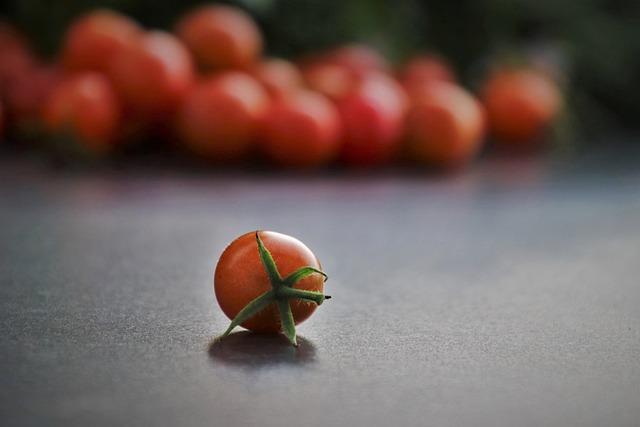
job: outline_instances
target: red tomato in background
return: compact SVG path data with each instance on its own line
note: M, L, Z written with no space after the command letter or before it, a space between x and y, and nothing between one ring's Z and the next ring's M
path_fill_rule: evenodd
M192 61L188 51L178 39L169 33L158 31L152 31L138 38L136 42L115 53L108 74L127 111L137 117L150 118L161 118L175 110L194 82L194 73Z
M75 20L66 32L61 53L61 60L65 69L71 71L96 71L107 72L111 62L118 51L126 49L140 37L143 32L136 22L129 18L116 12L108 10L95 10Z
M326 96L335 101L341 99L355 87L359 79L355 76L353 72L343 66L329 63L318 63L309 66L304 69L303 74L308 87L313 90L318 92Z
M484 134L484 112L481 105L474 96L458 85L447 82L428 82L414 97L406 119L406 135L407 147L412 159L421 164L433 166L440 168L452 168L460 166L470 161L480 148Z
M412 58L405 63L399 70L397 74L398 79L405 89L411 98L413 90L427 83L434 81L441 81L456 82L455 74L451 66L443 59L434 55L420 55Z
M265 88L272 98L280 98L300 89L303 85L303 78L301 73L297 67L289 61L283 59L271 58L262 61L254 66L251 73Z
M265 115L261 129L261 138L263 150L274 163L287 167L306 168L319 167L328 163L339 153L340 143L339 139L340 131L340 125L338 113L332 103L320 94L303 90L273 103Z
M0 95L4 95L14 79L18 78L38 65L38 62L26 40L20 32L8 23L0 21Z
M8 112L10 116L12 125L19 133L28 134L33 134L39 126L39 122L41 118L42 107L45 102L62 77L60 70L54 66L38 66L30 68L14 78L6 88L5 93L5 99Z
M0 141L2 140L4 133L4 125L5 121L4 116L4 110L2 102L0 102Z
M269 99L268 94L254 78L243 72L228 72L218 76L207 79L195 86L187 96L178 114L178 131L187 147L205 159L221 162L228 161L238 161L246 157L254 147L258 123L268 105Z
M533 69L509 69L495 72L489 77L482 91L482 99L487 110L490 129L497 140L508 144L526 143L541 135L551 124L558 114L562 105L562 95L557 85L546 75Z
M108 152L113 148L120 118L120 108L115 94L107 78L98 73L88 72L69 77L58 84L54 89L44 107L43 117L46 128L51 134L71 137L78 144L92 152L100 154Z
M345 164L362 167L366 167L380 165L391 161L399 151L403 129L403 121L407 106L407 98L402 88L392 79L382 74L374 74L366 77L347 95L337 103L342 122L343 136L341 157Z
M368 46L354 43L341 46L328 52L324 58L324 62L343 66L360 76L372 71L387 72L390 68L389 64L385 58L376 50Z
M233 68L238 69L245 69L256 62L262 51L262 36L259 29L253 19L246 13L240 9L228 6L216 5L199 7L185 15L176 26L176 33L193 54L198 64L204 68L223 69Z

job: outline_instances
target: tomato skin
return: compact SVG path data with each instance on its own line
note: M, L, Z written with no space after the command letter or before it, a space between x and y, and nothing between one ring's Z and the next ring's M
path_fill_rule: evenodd
M303 68L303 75L306 83L309 88L326 96L332 100L337 101L343 98L356 87L359 79L354 73L344 66L330 63L317 63Z
M178 113L178 131L187 147L200 156L211 161L238 161L246 157L254 147L259 121L268 105L268 95L259 83L245 72L228 72L207 79L195 86L187 96Z
M115 53L108 74L118 94L122 100L129 113L135 116L147 118L161 118L175 111L180 102L191 87L195 79L192 61L188 52L181 42L169 33L158 31L152 31L138 38L136 42Z
M42 107L62 77L60 70L54 66L34 66L13 78L5 91L5 98L8 112L10 113L12 125L20 131L31 132L41 118Z
M508 144L520 144L529 142L538 136L550 125L561 109L562 103L562 96L558 87L552 80L542 73L531 69L509 69L497 71L489 77L482 91L482 99L487 110L490 129L498 141Z
M344 164L360 167L368 167L380 165L390 162L400 150L404 116L408 105L407 96L399 85L393 79L381 74L375 74L365 77L351 92L337 103L341 118L343 132L341 156Z
M419 87L430 82L439 81L455 82L456 78L455 74L451 66L443 59L434 55L423 55L416 56L408 60L400 69L397 74L398 80L405 89L411 98L414 90L419 89Z
M65 69L72 72L83 71L94 71L107 72L115 54L120 50L128 48L143 32L137 23L131 19L114 11L103 9L99 9L82 16L72 23L65 36L63 44L61 61Z
M268 276L260 260L254 231L238 237L224 251L217 264L214 277L214 290L219 305L229 319L233 319L241 309L258 296L272 289ZM321 269L319 260L302 242L290 236L270 231L260 231L260 236L266 248L270 251L282 277L285 277L302 267L309 266ZM280 331L280 319L277 307L273 304L242 324L247 329L254 331L275 333ZM308 318L316 309L315 304L298 300L289 300L295 324L299 324ZM297 289L322 292L324 287L323 276L313 274L299 281L293 287Z
M228 6L217 5L200 7L186 14L176 26L176 33L187 46L194 56L201 67L215 69L245 69L256 62L262 50L262 36L257 26L251 17L240 9Z
M320 94L309 91L300 91L288 97L273 103L266 113L261 125L261 137L262 147L267 155L273 162L282 166L301 168L312 168L326 165L338 154L340 147L340 123L338 114L336 109L330 101Z
M302 88L303 84L303 78L299 69L292 63L284 59L270 58L259 63L254 66L251 71L251 75L259 81L270 95L272 99L278 99L286 96Z
M43 109L43 120L48 131L52 134L70 134L86 148L98 154L105 153L111 150L114 146L115 137L119 126L120 112L117 98L108 80L102 74L91 72L73 75L59 83L53 90Z
M417 163L442 168L453 168L458 167L470 161L480 148L484 136L485 122L484 112L480 103L469 93L461 87L452 83L442 81L426 83L420 92L414 98L406 120L406 137L408 149L411 156Z

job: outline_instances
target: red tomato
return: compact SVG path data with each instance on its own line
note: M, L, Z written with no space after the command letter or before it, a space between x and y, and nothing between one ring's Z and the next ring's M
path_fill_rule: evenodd
M40 120L42 107L52 91L61 79L60 71L54 66L38 66L26 70L19 75L14 77L10 85L7 86L5 95L7 110L10 112L12 124L17 127L20 131L29 132L33 132L33 126Z
M103 75L91 72L71 76L55 87L44 107L43 117L47 130L52 134L72 137L74 141L93 152L98 154L108 152L114 146L114 140L119 124L120 112L117 99L108 80Z
M223 312L232 320L250 302L272 288L270 280L261 261L256 242L255 232L250 232L239 237L228 246L221 256L216 267L214 282L215 295ZM281 276L285 277L302 267L310 266L321 270L320 262L310 249L297 239L283 234L267 231L260 231L260 236L265 246L270 252ZM241 324L245 328L259 332L279 332L281 327L280 316L275 304L271 304L251 318ZM292 298L289 302L295 325L303 322L316 310L316 304ZM293 289L298 289L317 292L323 292L324 282L322 275L314 274L304 278L293 285Z
M441 81L456 82L455 74L451 66L441 58L431 55L423 55L412 58L404 64L398 72L398 79L411 98L413 90L427 83L434 81Z
M13 84L13 81L37 66L37 60L23 36L12 26L4 22L0 21L0 95L4 95L9 87Z
M272 98L280 98L289 94L301 88L303 84L303 79L301 74L297 67L291 62L281 59L272 58L263 61L255 65L252 70L252 74L265 88Z
M116 52L110 66L109 75L119 96L123 101L126 108L136 116L149 117L160 117L174 111L193 84L194 74L191 58L188 52L181 42L169 33L154 31L144 35L131 45Z
M326 54L325 61L332 64L343 66L360 76L368 73L372 71L384 72L388 71L390 67L386 59L377 51L369 46L357 44L349 44L337 48L331 51Z
M562 95L557 85L545 75L532 69L513 69L499 71L490 76L482 91L482 98L487 111L491 131L498 140L507 143L525 143L540 135L549 126L559 113L562 103Z
M62 48L62 62L66 70L75 71L98 71L105 72L109 71L109 65L118 51L126 49L131 45L142 35L142 31L138 24L129 18L116 12L108 10L95 10L74 21L66 33Z
M213 161L236 161L245 157L253 149L258 123L268 104L268 95L259 83L249 75L241 72L228 72L206 80L194 87L185 100L178 114L178 130L185 144L196 154Z
M0 141L1 141L3 136L4 130L4 110L2 102L0 102Z
M484 132L484 113L480 103L469 93L458 85L443 81L439 82L429 82L422 92L414 98L406 120L406 137L409 151L413 159L419 163L444 168L450 168L462 165L470 160L477 152L481 145Z
M228 68L246 68L257 61L262 49L262 36L256 24L250 16L238 8L220 5L199 7L182 18L176 28L176 32L191 51L200 65L205 68L223 69Z
M308 168L325 165L335 157L339 150L339 117L335 108L328 99L319 94L309 91L300 91L288 97L275 102L269 109L265 116L261 130L263 149L271 160L280 165L289 167Z
M374 166L389 162L397 153L400 147L404 116L407 106L407 97L401 87L393 80L383 74L376 74L365 77L356 88L343 98L338 104L343 129L342 158L345 164L362 167Z
M304 68L303 74L306 82L309 88L322 94L335 101L341 99L355 87L359 79L347 68L341 65L326 63L318 63Z

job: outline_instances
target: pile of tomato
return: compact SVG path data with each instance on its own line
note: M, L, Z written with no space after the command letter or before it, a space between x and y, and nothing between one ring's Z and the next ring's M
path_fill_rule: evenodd
M0 24L0 130L17 138L37 134L36 141L58 141L56 148L83 152L95 156L108 156L122 152L142 139L164 141L216 166L256 161L285 168L320 168L335 164L369 169L397 161L435 168L456 168L471 162L489 138L504 146L518 146L541 140L559 114L563 101L560 89L549 74L530 66L491 68L474 94L458 83L455 71L443 58L434 54L417 55L395 68L375 50L364 45L348 44L293 60L263 56L264 40L258 26L246 12L229 6L209 5L192 10L180 18L172 32L144 29L131 18L110 10L95 10L75 20L66 32L54 64L39 60L20 33L8 24Z

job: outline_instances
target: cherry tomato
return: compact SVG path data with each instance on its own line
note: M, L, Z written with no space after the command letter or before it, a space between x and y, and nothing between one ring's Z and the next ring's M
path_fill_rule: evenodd
M332 64L343 66L360 76L368 73L372 71L384 72L388 71L390 67L386 59L377 51L369 46L358 44L347 44L330 51L326 54L325 61Z
M341 65L326 63L318 63L308 66L303 69L303 74L308 87L311 89L324 95L335 101L342 99L348 93L353 90L359 80L355 74L347 68Z
M232 68L246 68L257 61L262 49L262 36L257 26L251 17L240 9L228 6L216 5L199 7L183 17L177 25L176 32L191 51L199 65L205 68L221 69Z
M338 103L338 107L342 122L343 136L341 157L346 164L361 167L375 166L391 161L398 152L400 148L404 116L407 106L407 97L401 87L392 79L382 74L374 74L366 77L347 95Z
M114 139L119 126L120 110L116 96L107 78L98 73L92 72L78 74L70 77L58 84L54 89L44 107L43 117L46 128L51 134L74 138L74 142L97 154L108 152L114 145Z
M268 95L259 83L245 72L228 72L205 80L194 87L185 100L178 114L178 130L185 144L195 153L207 159L215 161L237 161L247 156L254 147L258 123L268 105Z
M280 165L289 167L308 168L325 165L336 156L340 148L339 134L340 126L338 113L330 101L320 94L309 91L299 91L294 94L273 103L265 115L261 129L262 143L263 149L271 160Z
M423 55L412 58L403 65L397 74L398 79L405 89L411 98L413 90L427 83L434 81L441 81L456 82L455 74L451 66L441 58L433 55Z
M12 85L14 80L38 66L38 61L27 42L20 32L8 23L0 21L0 95L4 95L9 87Z
M2 102L0 100L0 142L1 142L3 137L4 131L5 118L4 109Z
M507 143L526 143L541 135L544 130L548 128L560 111L562 103L562 96L559 89L555 83L543 73L530 69L509 69L496 72L490 76L482 91L482 99L487 110L490 129L497 140Z
M273 99L280 98L289 94L299 89L303 86L303 81L302 74L294 64L284 59L271 58L263 61L254 66L251 73L265 88L269 94Z
M458 85L442 81L428 83L420 93L415 96L406 120L406 137L409 151L413 159L419 163L442 168L450 168L459 166L469 161L479 150L484 132L484 113L480 103L469 93Z
M109 76L128 111L135 116L147 117L162 117L173 112L177 107L192 85L194 80L194 71L190 55L181 42L171 34L159 31L152 31L138 38L136 42L115 53L109 71Z
M244 307L259 296L272 289L272 283L262 263L256 242L256 232L250 232L239 237L226 248L220 258L216 267L214 281L215 294L222 311L233 320ZM265 247L271 254L281 276L285 277L302 267L308 266L321 270L320 262L310 249L297 239L284 234L268 231L260 231L259 234ZM244 328L258 332L278 332L281 327L281 320L275 304L271 304L241 324ZM316 304L292 298L289 302L295 325L303 322L316 310ZM324 278L318 274L311 274L296 282L292 288L322 293L324 286Z
M105 72L109 71L109 65L118 51L128 48L132 44L142 35L142 31L138 24L129 18L116 12L108 10L95 10L74 21L65 35L62 50L62 62L66 70L73 71L88 71L88 70Z

